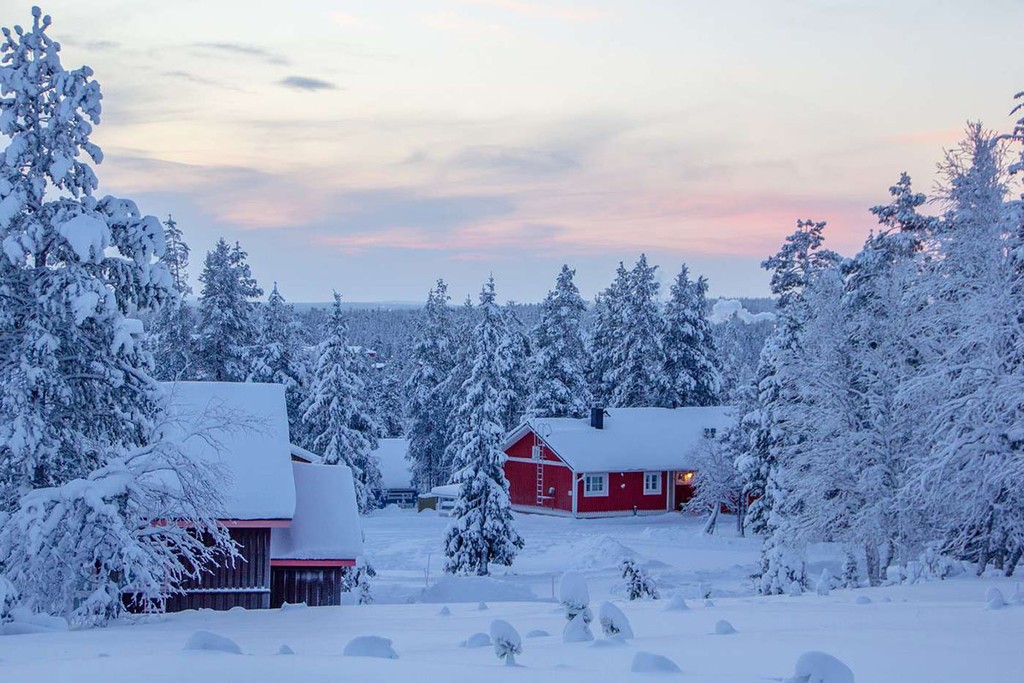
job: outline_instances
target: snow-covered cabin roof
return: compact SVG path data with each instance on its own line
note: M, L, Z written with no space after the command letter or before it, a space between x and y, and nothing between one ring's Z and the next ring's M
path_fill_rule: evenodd
M408 449L408 440L400 438L378 439L378 448L371 453L378 459L382 476L382 484L385 489L407 489L411 488L412 473L406 456Z
M290 520L295 510L296 496L292 475L288 425L284 386L273 384L209 382L179 382L163 384L169 395L167 437L183 439L182 446L190 457L223 467L223 483L219 488L223 504L222 518L228 520Z
M271 541L271 558L275 560L353 560L362 555L362 535L352 474L349 467L342 465L327 465L292 462L292 467L297 495L297 503L291 525L287 528L275 529Z
M565 462L576 472L611 472L675 470L694 469L692 452L704 436L706 429L724 429L733 423L729 407L687 407L683 408L608 408L601 430L591 427L589 418L536 418L526 421L509 434L504 445L506 449L532 430Z

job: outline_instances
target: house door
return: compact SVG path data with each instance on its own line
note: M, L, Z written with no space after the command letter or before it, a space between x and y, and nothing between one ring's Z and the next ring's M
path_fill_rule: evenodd
M674 497L676 510L680 510L694 496L693 480L695 473L692 471L677 471L675 475Z

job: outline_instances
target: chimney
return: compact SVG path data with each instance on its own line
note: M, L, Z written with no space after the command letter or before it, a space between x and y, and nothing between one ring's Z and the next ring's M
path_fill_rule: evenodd
M590 423L591 427L602 431L604 424L605 410L601 407L591 407L591 418Z

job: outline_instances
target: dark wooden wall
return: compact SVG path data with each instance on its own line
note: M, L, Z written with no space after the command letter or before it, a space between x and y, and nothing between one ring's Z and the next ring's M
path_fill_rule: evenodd
M340 605L345 571L344 567L309 568L275 567L271 570L271 584L270 607L279 608L284 602L293 603L305 603L309 606L329 606Z
M191 609L207 608L217 610L226 610L239 605L247 609L265 609L270 607L270 528L231 528L230 533L232 540L239 544L240 556L233 561L225 560L207 568L198 581L188 581L181 587L187 592L168 598L165 609L169 612Z

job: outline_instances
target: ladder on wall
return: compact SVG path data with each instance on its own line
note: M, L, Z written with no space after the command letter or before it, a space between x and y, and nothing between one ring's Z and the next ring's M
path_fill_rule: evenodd
M531 453L532 458L536 461L536 505L539 507L543 506L545 498L544 492L543 469L543 459L542 446L535 433L534 438L534 444Z

